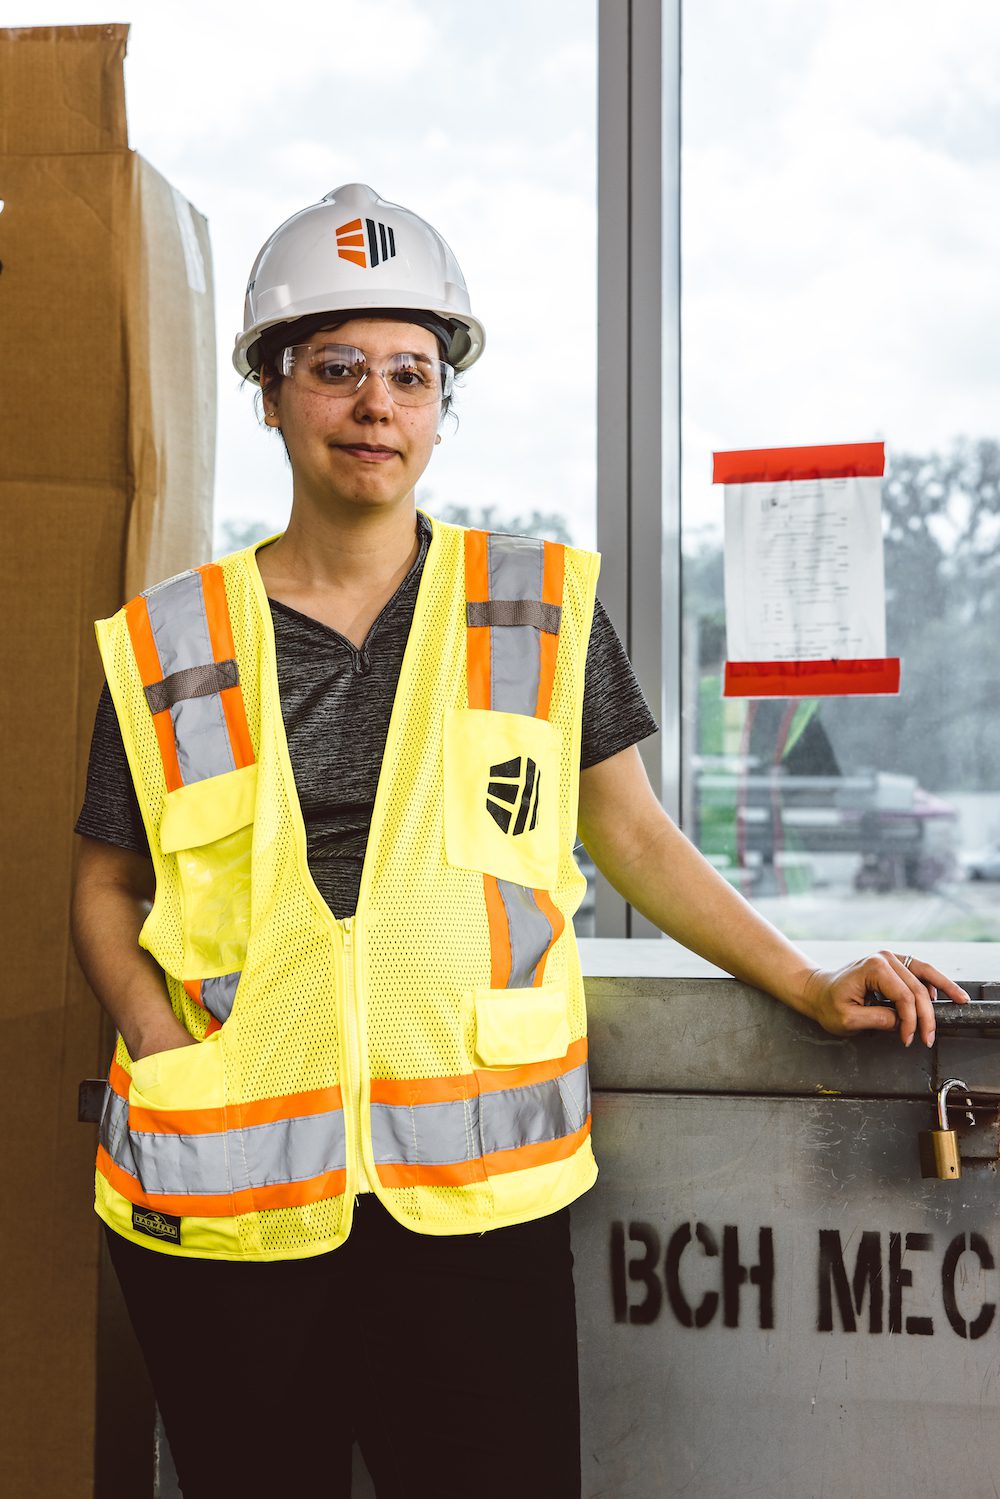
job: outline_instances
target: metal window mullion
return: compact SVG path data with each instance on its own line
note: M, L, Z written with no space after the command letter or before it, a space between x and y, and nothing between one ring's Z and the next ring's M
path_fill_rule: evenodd
M598 322L601 365L621 372L620 381L603 381L598 400L598 545L604 557L600 595L625 642L638 677L661 724L662 735L640 747L653 789L674 818L679 814L680 766L679 280L679 0L599 0ZM602 936L657 936L658 930L632 909L598 876L597 933Z
M683 0L662 0L660 161L661 201L661 313L659 318L661 385L661 566L662 650L661 680L662 804L679 825L682 817L683 751L682 684L683 622L681 500L681 34Z
M610 378L599 380L597 402L597 542L602 558L599 596L628 648L629 594L630 451L631 337L630 285L631 197L629 169L631 129L630 45L632 0L598 0L598 278L597 343L601 369L611 371ZM628 906L599 872L596 883L596 934L602 938L628 936Z

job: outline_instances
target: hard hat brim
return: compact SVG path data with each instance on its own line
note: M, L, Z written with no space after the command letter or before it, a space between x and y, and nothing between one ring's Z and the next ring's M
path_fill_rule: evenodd
M259 323L252 329L237 337L232 358L235 369L242 377L254 380L258 378L260 341L262 336L269 328L307 316L329 312L332 322L343 322L345 312L361 314L371 310L377 317L378 309L396 307L432 313L451 323L463 325L468 331L469 347L453 364L456 371L465 370L477 361L485 348L485 330L480 321L469 314L458 315L451 309L441 305L416 308L412 296L385 294L380 289L379 308L372 308L371 297L360 294L355 298L348 295L338 298L338 306L332 309L323 298L312 299L313 305L298 305L292 316L277 316Z

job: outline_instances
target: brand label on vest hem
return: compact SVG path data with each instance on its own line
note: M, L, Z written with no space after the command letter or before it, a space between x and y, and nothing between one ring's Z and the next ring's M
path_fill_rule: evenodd
M132 1224L134 1229L156 1239L165 1240L180 1245L181 1219L152 1209L132 1206Z

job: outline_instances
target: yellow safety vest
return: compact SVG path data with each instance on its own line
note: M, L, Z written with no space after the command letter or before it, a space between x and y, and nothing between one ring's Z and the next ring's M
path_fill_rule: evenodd
M131 1060L120 1037L106 1092L97 1163L96 1211L116 1232L155 1250L196 1257L263 1260L313 1255L343 1243L364 1171L389 1212L411 1230L431 1234L471 1233L541 1217L574 1200L594 1182L584 994L572 920L586 885L572 854L576 833L584 672L599 561L596 555L537 540L434 524L383 754L356 915L337 921L313 884L280 707L272 620L252 548L157 585L96 629L155 865L156 899L138 940L162 967L174 1012L199 1043Z

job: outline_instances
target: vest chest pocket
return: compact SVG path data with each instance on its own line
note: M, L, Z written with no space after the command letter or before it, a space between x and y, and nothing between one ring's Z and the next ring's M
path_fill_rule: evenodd
M251 908L251 851L256 792L257 765L251 765L170 791L159 831L162 853L176 856L184 934L184 972L180 977L190 979L222 976L242 969L249 935Z
M475 991L472 997L475 1019L475 1062L487 1068L514 1067L564 1057L570 1045L566 995L562 989L539 986L519 989L484 989Z
M526 715L478 709L450 709L446 715L444 729L444 810L446 858L453 866L477 871L530 888L551 889L556 884L559 859L559 775L561 733L551 722Z

